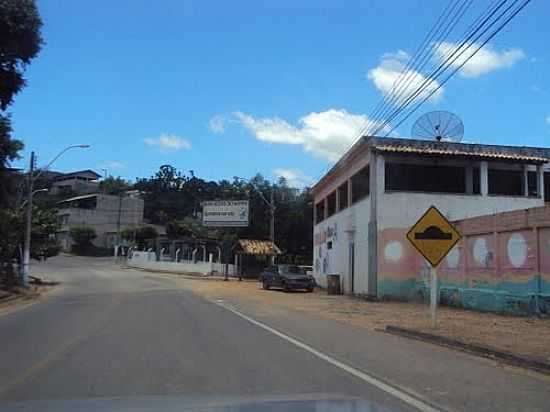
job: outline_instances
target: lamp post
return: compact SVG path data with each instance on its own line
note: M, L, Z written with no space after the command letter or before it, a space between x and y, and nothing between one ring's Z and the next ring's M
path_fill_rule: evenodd
M36 194L42 192L47 192L50 190L46 188L44 188L42 189L34 190L32 194L33 199ZM27 203L28 201L28 199L25 199L20 206L20 209L23 209Z
M28 282L31 240L32 218L32 205L34 192L33 187L34 181L40 177L44 171L48 169L57 159L67 151L74 148L87 148L91 146L83 144L80 145L72 145L65 148L52 159L44 168L40 169L36 176L34 176L35 158L35 153L31 151L30 164L28 176L28 183L27 203L25 227L25 234L24 245L23 260L21 268L21 282L25 288L28 284Z
M272 187L270 195L270 201L268 201L260 190L256 186L251 180L236 176L234 176L234 179L244 181L250 183L254 189L259 195L265 204L269 207L270 211L270 239L274 244L275 240L275 221L274 217L275 213L274 196L274 191Z

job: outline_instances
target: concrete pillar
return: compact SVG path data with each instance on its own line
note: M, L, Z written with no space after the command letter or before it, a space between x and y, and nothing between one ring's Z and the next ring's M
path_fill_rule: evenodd
M528 179L528 166L529 165L525 164L522 166L523 180L522 178L523 186L523 196L527 197L529 196Z
M174 261L176 260L176 256L175 254L176 252L175 241L171 241L169 248L169 251L171 259Z
M466 194L471 195L473 194L473 168L472 164L468 164L465 169L465 180L466 178L465 184Z
M213 253L210 253L209 256L209 263L213 263Z
M347 183L348 193L347 191L348 198L348 207L351 207L352 203L352 188L351 179L349 179L348 178Z
M371 151L369 154L369 169L370 213L370 219L368 225L368 287L367 294L372 297L377 297L377 223L377 200L381 188L382 194L384 189L384 178L380 183L378 174L379 170L378 163L380 159L383 167L382 157Z
M536 171L537 175L537 193L540 198L544 200L545 196L544 189L544 172L543 165L537 165Z
M340 210L340 204L339 200L340 196L339 190L339 186L338 186L335 191L336 204L335 207L335 213L338 213Z
M489 191L488 182L488 165L487 161L481 161L480 164L480 191L482 196L487 196Z

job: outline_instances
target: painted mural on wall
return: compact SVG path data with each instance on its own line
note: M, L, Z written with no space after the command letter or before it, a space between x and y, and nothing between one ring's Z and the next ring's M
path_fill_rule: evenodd
M521 312L537 311L546 305L543 294L550 294L550 227L536 231L532 229L502 232L494 232L465 236L442 261L437 269L443 300L447 296L451 303L483 310ZM378 251L378 268L379 290L382 297L399 298L425 298L428 292L430 267L427 262L406 240L406 229L388 228L379 232ZM537 237L541 247L537 249ZM536 264L538 255L540 262Z
M331 254L335 245L338 241L338 227L336 222L326 226L314 235L314 246L317 252L314 264L315 273L320 274L326 274L331 273Z

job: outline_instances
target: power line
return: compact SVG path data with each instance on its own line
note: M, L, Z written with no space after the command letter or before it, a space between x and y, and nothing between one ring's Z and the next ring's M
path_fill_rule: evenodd
M488 38L483 41L474 51L470 56L469 56L450 73L441 83L438 87L438 89L442 87L450 78L466 64L469 59L470 59L507 25L531 0L526 0L519 7L508 16L500 26L490 34ZM413 114L436 90L434 90L427 96L418 104L401 120L386 134L386 136L394 130ZM503 14L510 9L508 8ZM516 0L515 4L520 0ZM499 20L497 19L495 22Z
M393 97L397 89L412 70L420 56L422 55L425 48L432 40L433 38L454 8L458 3L459 0L455 0L454 3L450 1L445 8L419 46L398 77L394 82L391 88L378 103L374 110L369 115L364 127L360 129L358 138L360 137L376 123L376 118L378 118L380 113Z
M459 7L446 28L436 40L431 43L431 47L424 55L420 65L408 73L410 75L407 82L402 87L398 95L389 103L380 117L384 120L390 113L391 115L392 106L396 104L402 104L404 99L408 99L404 95L419 77L417 76L422 76L422 70L431 59L433 59L434 53L441 43L445 41L449 35L454 29L457 24L462 18L467 10L471 5L473 0L467 0ZM374 130L379 130L380 125L377 125ZM427 86L429 86L431 82L427 82Z
M519 0L515 0L513 4L507 8L478 35L472 40L471 40L491 19L501 7L505 4L507 0L502 0L500 4L486 17L483 20L460 44L458 47L454 48L452 52L422 83L400 106L393 111L375 131L377 133L382 130L387 125L409 105L436 79L442 74L466 51L491 27L503 17ZM439 85L430 92L427 93L429 97L442 87Z

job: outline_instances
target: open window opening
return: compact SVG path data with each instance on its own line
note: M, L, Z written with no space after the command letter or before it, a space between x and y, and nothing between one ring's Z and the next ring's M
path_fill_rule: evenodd
M369 195L369 183L370 173L369 166L366 166L354 175L351 178L351 190L352 204L356 203Z
M385 190L390 191L434 192L437 193L449 193L462 194L466 193L466 171L464 166L453 166L433 164L413 164L394 162L387 162L385 168ZM476 187L472 186L475 194ZM479 170L478 172L478 183L479 181ZM477 190L479 194L479 183ZM475 176L475 169L472 175Z

